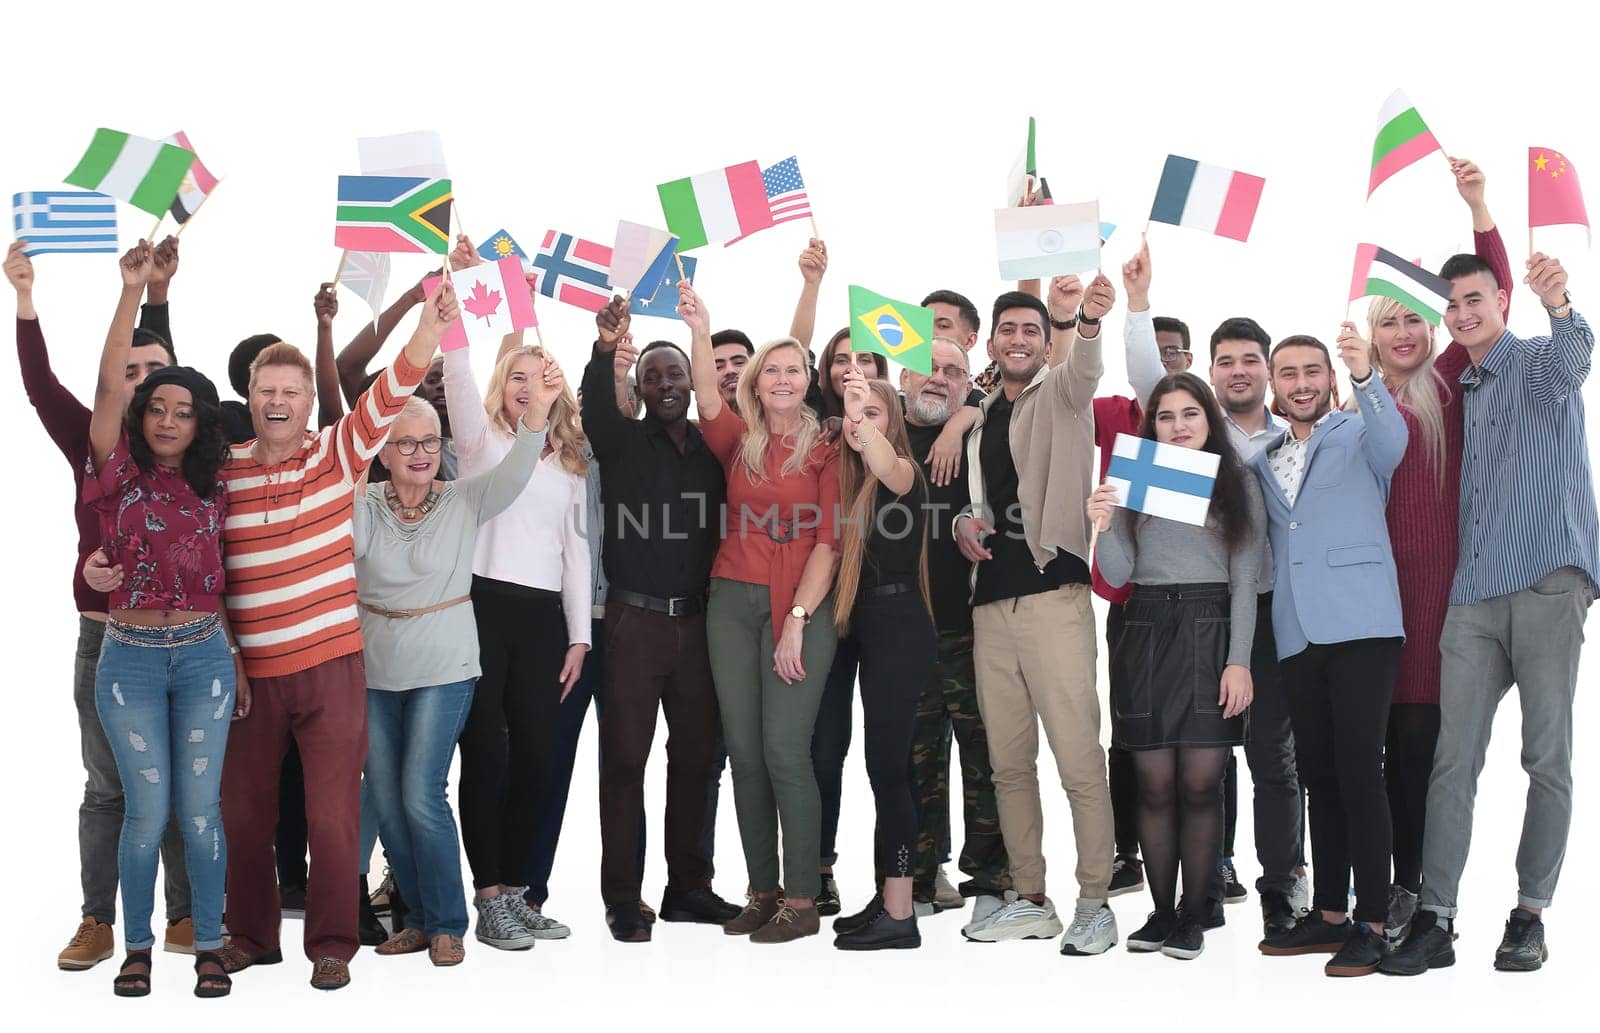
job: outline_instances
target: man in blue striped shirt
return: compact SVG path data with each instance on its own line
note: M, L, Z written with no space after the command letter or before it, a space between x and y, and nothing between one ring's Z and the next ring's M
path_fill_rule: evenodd
M1501 314L1506 296L1486 263L1472 255L1456 255L1440 272L1454 286L1444 322L1473 362L1463 373L1465 442L1460 485L1459 559L1442 639L1441 727L1428 794L1420 911L1403 946L1380 966L1390 974L1412 975L1453 963L1457 889L1469 849L1475 792L1498 702L1514 683L1518 688L1523 716L1522 762L1530 782L1518 856L1518 898L1494 962L1499 971L1537 970L1547 957L1540 914L1552 901L1566 847L1571 817L1573 703L1585 617L1600 578L1596 507L1590 473L1581 388L1590 368L1595 337L1571 305L1566 272L1557 260L1535 253L1525 280L1550 312L1551 335L1521 340L1505 329Z

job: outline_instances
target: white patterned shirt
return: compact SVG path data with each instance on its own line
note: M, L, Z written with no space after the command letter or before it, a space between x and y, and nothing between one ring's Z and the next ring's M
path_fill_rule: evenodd
M1291 429L1286 435L1283 444L1269 455L1269 466L1291 509L1294 505L1303 479L1309 444L1317 428L1327 421L1337 410L1331 409L1312 426L1311 432L1303 438L1297 438Z

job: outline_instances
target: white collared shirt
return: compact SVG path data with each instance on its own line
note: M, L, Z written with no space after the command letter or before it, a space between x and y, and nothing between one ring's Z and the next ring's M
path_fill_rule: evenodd
M1309 444L1317 428L1324 424L1337 410L1331 409L1312 426L1311 431L1303 438L1297 438L1291 430L1285 437L1283 444L1269 455L1269 465L1291 508L1294 506L1304 475Z

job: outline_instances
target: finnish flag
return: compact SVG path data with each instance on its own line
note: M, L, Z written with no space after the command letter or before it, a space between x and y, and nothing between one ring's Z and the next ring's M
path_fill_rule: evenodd
M1210 452L1157 442L1149 439L1118 433L1106 481L1117 489L1117 503L1129 509L1198 526L1204 526L1221 458Z

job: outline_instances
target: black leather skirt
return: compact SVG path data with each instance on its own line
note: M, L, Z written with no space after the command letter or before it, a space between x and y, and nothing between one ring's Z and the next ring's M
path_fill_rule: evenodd
M1138 585L1125 606L1121 636L1113 648L1110 669L1114 744L1130 751L1177 747L1218 747L1242 745L1248 737L1248 712L1225 720L1219 703L1220 679L1226 661L1230 636L1230 590L1226 583Z

